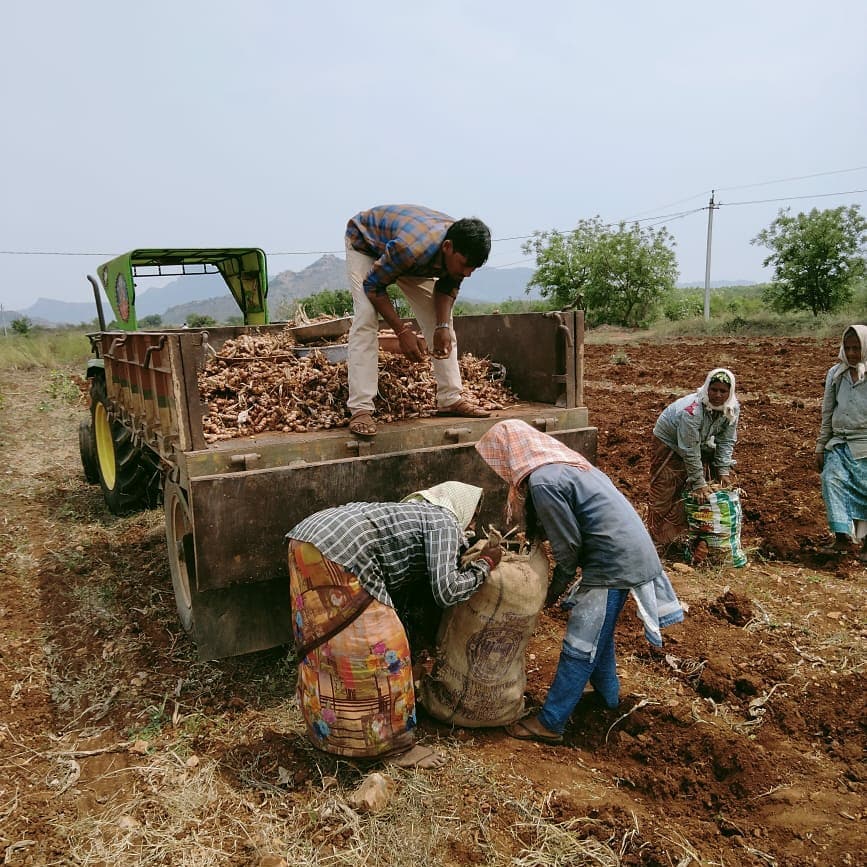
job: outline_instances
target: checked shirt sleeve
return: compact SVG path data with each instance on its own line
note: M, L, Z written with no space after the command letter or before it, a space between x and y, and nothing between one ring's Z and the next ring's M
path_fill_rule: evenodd
M399 238L388 242L384 252L374 263L373 267L363 281L363 287L366 294L385 293L388 286L395 282L402 275L410 271L417 258L417 252Z
M484 561L476 561L461 569L459 565L459 559L462 536L456 521L444 516L442 521L432 522L426 530L426 550L427 566L430 577L432 593L435 601L441 607L446 608L464 601L474 594L490 572L488 566Z

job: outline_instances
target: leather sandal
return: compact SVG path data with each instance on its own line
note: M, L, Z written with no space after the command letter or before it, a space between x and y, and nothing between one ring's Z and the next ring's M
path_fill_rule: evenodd
M449 416L471 418L486 418L490 416L491 412L476 404L471 403L465 399L460 399L455 403L447 407L442 408L437 411L437 415L442 416Z
M540 732L530 727L525 720L519 720L512 724L505 727L506 733L511 737L520 740L531 741L548 745L558 745L563 743L564 739L562 734L544 732Z
M355 413L350 417L349 425L348 425L350 432L358 436L367 437L372 437L376 435L377 429L370 411L363 410Z

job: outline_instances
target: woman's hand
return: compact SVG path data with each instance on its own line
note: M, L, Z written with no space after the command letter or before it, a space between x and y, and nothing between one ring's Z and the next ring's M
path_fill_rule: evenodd
M816 453L815 458L815 464L817 471L821 473L823 471L824 463L824 451Z
M704 485L691 491L693 496L698 503L705 503L709 502L711 491L709 484L704 484Z
M493 570L501 562L502 550L498 543L490 543L480 552L479 559L486 559Z

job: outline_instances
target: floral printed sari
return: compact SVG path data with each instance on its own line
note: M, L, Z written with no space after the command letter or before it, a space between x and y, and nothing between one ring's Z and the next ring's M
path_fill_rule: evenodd
M299 657L297 695L312 744L327 752L345 756L374 757L403 752L414 744L415 698L409 646L405 631L394 609L372 598L360 585L355 576L321 554L313 544L290 540L288 561L294 634Z

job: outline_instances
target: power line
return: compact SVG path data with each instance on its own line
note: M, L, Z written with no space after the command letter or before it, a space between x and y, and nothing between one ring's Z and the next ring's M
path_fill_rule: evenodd
M42 256L74 256L111 257L117 255L116 253L62 252L63 251L28 251L6 250L0 250L0 255Z
M789 196L759 200L751 200L731 202L719 202L715 207L739 206L840 196L867 192L867 188L796 196ZM12 250L0 250L0 255L21 256L92 257L110 258L119 254L115 252L42 251ZM626 219L603 224L608 227L628 222L651 222L651 227L669 220L673 221L706 210L708 206L704 206L690 210L636 219ZM286 251L269 252L268 257L339 254L344 250L326 250ZM536 236L538 232L517 236L507 236L492 239L493 243L530 239ZM546 230L563 234L570 230L555 229ZM819 174L836 174L857 169L848 169L837 172L828 172ZM808 175L801 178L814 177L820 175ZM745 186L759 186L763 184L747 185ZM739 189L736 187L727 189Z
M754 183L720 188L716 188L717 192L724 190L730 191L787 182L854 172L867 169L867 165L863 165L844 169L816 173ZM673 202L637 213L629 217L624 218L624 222L632 221L636 218L648 214L689 201L700 196L707 196L709 191L705 190L701 192Z
M718 207L741 205L746 205L777 202L838 196L867 192L867 189L856 189L847 191L797 196L792 196L760 200L741 201L739 202L718 203Z
M662 209L674 206L708 194L708 191L703 191L694 195L654 208L645 210L629 217L624 218L624 222L634 221L639 222L639 220L634 220L634 218L642 216L646 214L651 214ZM650 217L647 219L654 219L654 217Z
M785 182L826 176L853 172L867 169L867 165L806 175L784 178L775 180L722 188L717 188L717 192L724 190L734 190L751 188Z
M680 214L674 215L669 218L660 219L658 222L650 223L646 228L652 228L663 223L672 222L678 219L682 219L688 216L708 210L707 206L684 212Z

